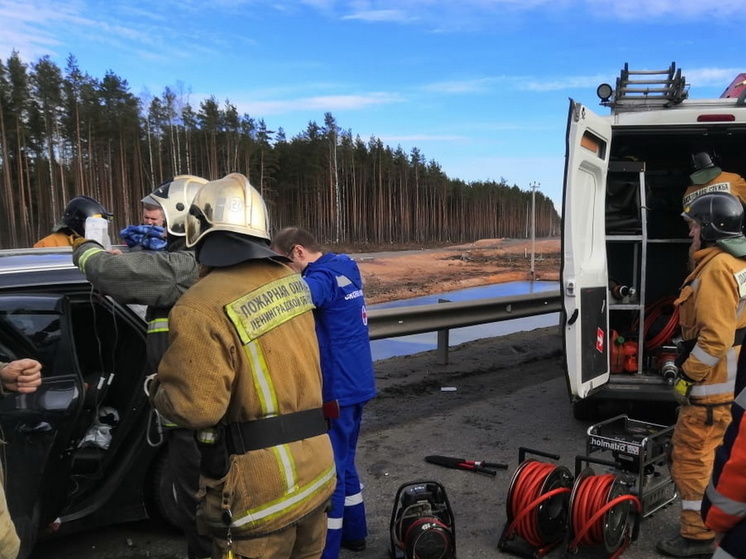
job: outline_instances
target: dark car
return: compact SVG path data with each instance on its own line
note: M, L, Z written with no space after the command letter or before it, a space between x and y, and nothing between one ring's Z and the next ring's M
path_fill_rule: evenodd
M0 362L29 357L42 362L43 385L33 394L8 393L0 399L0 437L6 441L2 454L8 505L22 543L20 558L27 557L38 538L150 517L151 512L170 518L163 497L170 487L165 468L165 447L144 390L146 325L137 308L119 304L93 288L72 263L71 249L28 249L0 251Z

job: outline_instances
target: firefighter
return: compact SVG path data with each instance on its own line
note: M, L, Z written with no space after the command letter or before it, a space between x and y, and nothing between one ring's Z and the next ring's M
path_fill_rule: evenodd
M72 246L74 239L85 236L85 222L88 217L100 217L109 220L113 219L113 215L107 211L99 202L89 196L78 196L71 199L66 206L61 220L54 228L52 233L36 242L33 246L35 248L58 247Z
M702 513L706 526L722 536L713 559L746 559L746 369L746 352L742 352L739 358L735 390L736 397L732 408L732 420L725 434L722 446L717 449L712 477L704 495Z
M679 534L671 539L658 541L657 549L667 555L683 557L712 553L715 549L714 532L704 525L700 513L703 494L711 474L715 452L730 421L737 361L746 326L746 241L742 233L743 207L735 197L728 193L719 192L701 195L684 208L683 215L690 229L690 263L692 270L686 279L675 303L679 307L681 332L687 349L677 360L679 371L673 385L674 395L681 406L672 438L671 473L682 499Z
M149 197L162 208L166 219L167 245L165 250L142 250L122 253L117 250L109 252L96 242L88 239L78 239L74 242L73 261L97 289L123 304L147 305L145 317L148 324L146 374L154 374L168 343L168 313L178 298L197 281L199 269L193 251L187 250L185 244L186 218L191 201L198 189L207 182L204 178L188 175L181 175L162 183ZM199 472L199 456L193 431L176 428L166 422L164 436L167 440L168 472L171 477L174 502L169 504L187 540L188 559L209 558L212 547L210 540L198 534L196 528L196 513Z
M194 198L187 221L187 246L194 247L201 267L200 280L181 297L170 313L170 342L151 387L151 398L159 411L182 427L196 430L201 453L200 503L197 516L201 527L214 538L213 558L229 556L274 559L319 557L325 544L326 511L336 480L332 449L322 408L321 373L310 291L301 277L279 261L288 261L269 249L269 225L265 202L243 175L235 173L204 185Z
M362 551L366 548L367 525L361 484L355 463L356 449L365 404L376 395L375 383L362 278L357 263L346 254L324 253L312 233L297 227L287 227L276 234L272 242L272 248L290 259L289 266L301 274L311 290L321 357L324 402L336 402L339 407L338 417L330 419L330 431L337 473L337 484L328 518L327 540L322 559L338 559L341 547L355 551Z
M719 166L715 165L711 156L707 151L697 151L691 154L691 164L692 172L690 176L691 184L686 190L683 199L684 207L688 206L697 197L710 192L727 192L737 197L746 206L746 180L738 174L723 171Z

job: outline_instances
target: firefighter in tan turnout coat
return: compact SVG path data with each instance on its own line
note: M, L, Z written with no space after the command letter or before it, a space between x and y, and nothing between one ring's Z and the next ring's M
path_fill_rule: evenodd
M310 292L300 276L282 264L283 258L269 250L268 220L264 201L243 175L232 174L206 184L195 194L187 224L187 244L196 248L197 259L202 266L202 278L181 297L170 313L170 343L151 387L152 400L160 412L178 425L196 430L202 456L198 519L214 541L213 557L311 558L320 556L325 544L326 508L336 482L332 450L322 409L321 374Z
M683 557L712 554L715 550L714 533L704 525L701 515L702 499L712 471L716 448L720 444L731 417L737 362L746 327L746 239L741 232L743 213L742 204L732 194L717 192L701 195L685 208L683 214L689 226L692 243L690 250L692 272L686 279L675 304L679 307L681 332L688 351L679 356L680 369L673 386L676 399L681 405L672 440L671 473L681 497L680 529L678 536L657 542L657 549L668 556Z

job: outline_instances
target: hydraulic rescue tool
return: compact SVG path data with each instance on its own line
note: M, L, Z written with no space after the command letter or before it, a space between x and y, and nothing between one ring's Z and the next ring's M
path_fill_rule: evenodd
M390 521L390 559L456 559L455 519L443 485L436 481L417 481L403 484L397 491Z
M436 455L425 456L427 462L455 469L462 469L493 476L497 473L495 469L507 469L508 465L503 463L467 460L460 458Z
M667 426L631 419L625 415L619 415L589 427L587 433L586 455L610 460L616 470L629 475L632 484L629 491L640 500L642 518L646 517L675 500L677 496L675 485L670 473L668 455L670 451L674 426Z

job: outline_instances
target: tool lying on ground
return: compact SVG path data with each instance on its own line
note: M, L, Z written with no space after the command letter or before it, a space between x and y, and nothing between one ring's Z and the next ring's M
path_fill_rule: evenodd
M508 465L503 463L494 463L482 461L472 461L459 458L435 455L425 456L427 462L455 469L463 469L494 476L498 473L492 468L502 469L507 469Z

